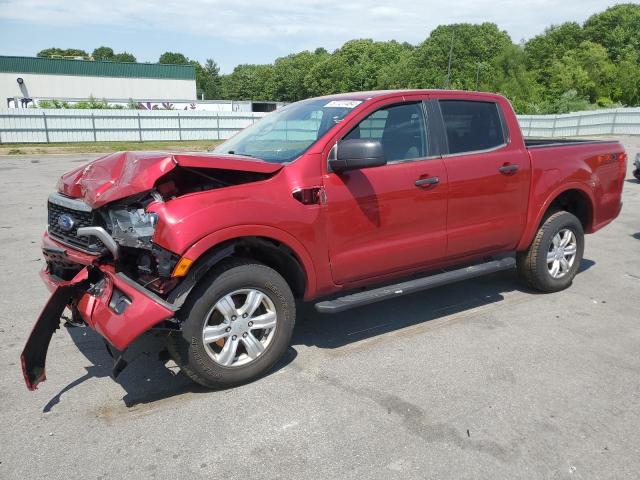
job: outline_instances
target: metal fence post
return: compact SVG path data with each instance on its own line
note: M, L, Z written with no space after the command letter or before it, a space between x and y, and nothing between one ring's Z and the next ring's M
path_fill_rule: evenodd
M180 112L177 113L178 127L179 139L181 142L183 138L182 137L181 125Z
M139 137L139 141L142 142L142 132L141 123L140 114L138 111L137 115L138 129Z
M552 138L555 137L556 126L557 122L557 115L554 115L554 119L552 127Z
M93 112L91 114L92 128L93 132L93 136L94 142L97 142L96 128L95 123L95 116Z
M217 136L217 140L220 140L220 116L218 112L216 115L216 126Z
M615 128L617 120L618 114L618 110L616 109L614 113L614 114L611 127L611 132L609 133L614 134L615 132Z
M576 136L579 136L580 134L580 129L581 123L583 116L582 114L578 114L578 117L576 129Z
M43 111L42 113L44 122L45 132L46 139L46 143L50 143L49 132L48 128L48 124L46 116L46 112Z

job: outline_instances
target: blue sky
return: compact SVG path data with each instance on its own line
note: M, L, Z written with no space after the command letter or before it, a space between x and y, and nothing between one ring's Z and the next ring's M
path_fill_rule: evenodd
M40 50L52 46L81 48L91 52L96 46L107 45L118 51L130 51L141 61L156 61L163 51L178 51L201 62L212 57L226 74L239 63L266 63L290 53L322 46L331 51L352 38L396 39L416 44L425 39L438 24L465 22L480 23L484 21L495 22L517 42L542 32L546 26L572 20L582 22L592 14L603 10L616 2L597 0L450 0L446 2L397 0L393 2L374 0L272 0L268 1L228 0L184 0L176 2L141 0L0 0L0 55L34 55Z

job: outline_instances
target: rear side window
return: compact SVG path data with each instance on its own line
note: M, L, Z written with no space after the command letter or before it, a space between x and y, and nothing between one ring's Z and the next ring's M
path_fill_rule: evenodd
M447 100L441 100L440 105L446 131L450 154L454 154L485 150L497 147L506 143L500 114L496 103L490 102Z

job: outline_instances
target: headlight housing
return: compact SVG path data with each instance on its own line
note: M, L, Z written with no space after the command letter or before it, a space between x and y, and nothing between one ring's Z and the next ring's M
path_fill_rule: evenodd
M108 214L111 225L111 235L118 244L127 247L152 249L152 239L159 216L155 213L148 213L142 208L120 208L108 210Z

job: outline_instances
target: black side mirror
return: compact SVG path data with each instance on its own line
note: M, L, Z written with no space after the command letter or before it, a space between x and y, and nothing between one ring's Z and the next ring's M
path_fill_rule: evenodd
M338 173L350 170L381 166L386 164L386 162L381 142L374 139L350 139L339 142L336 147L337 151L334 158L329 160L329 166L332 171Z

